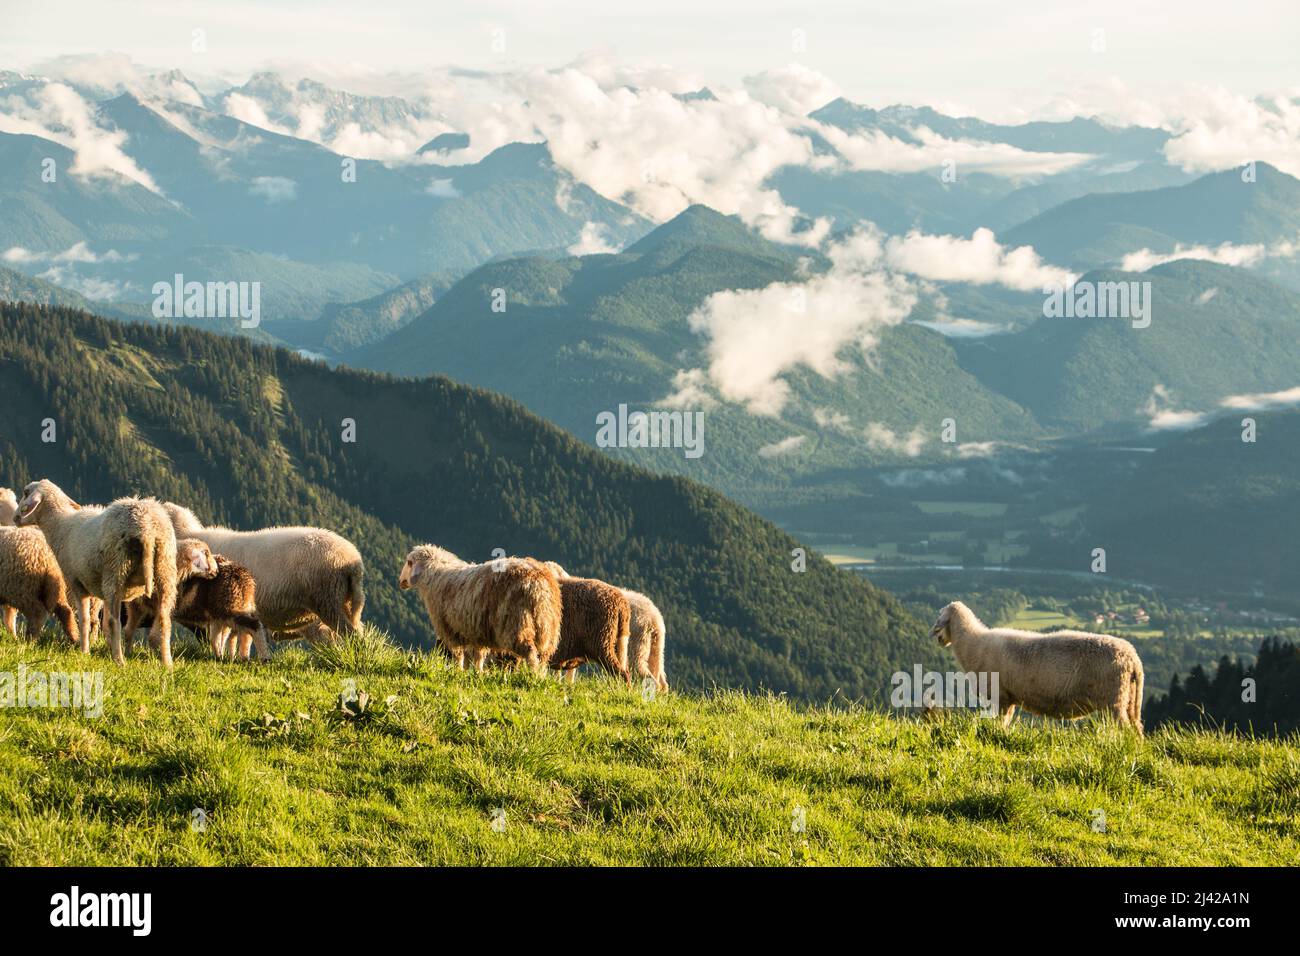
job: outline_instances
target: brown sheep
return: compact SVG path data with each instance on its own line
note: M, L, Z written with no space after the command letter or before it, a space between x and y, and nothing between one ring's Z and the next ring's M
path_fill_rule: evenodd
M54 554L41 531L35 528L18 528L0 527L0 604L4 605L4 627L12 633L16 633L16 613L21 612L26 620L29 637L39 633L48 615L54 615L71 641L76 642L78 633L71 606L67 601L65 581Z
M172 619L191 629L206 628L214 654L219 659L225 656L228 641L234 640L233 655L248 658L251 645L256 641L259 659L269 658L255 604L255 584L249 571L218 554L212 554L207 545L196 539L182 539L178 544L178 597ZM145 620L135 621L128 617L128 627L140 626ZM138 613L134 606L130 612Z
M410 551L398 579L401 590L415 588L423 601L438 640L463 669L466 655L472 655L477 669L482 669L489 652L503 652L528 663L536 672L544 671L559 642L562 616L562 598L554 573L539 562L518 558L505 558L474 565L435 545L423 545Z
M544 562L558 577L562 597L563 611L559 644L551 659L551 666L568 672L569 680L573 680L577 667L588 661L596 662L609 673L619 676L630 686L631 680L627 661L632 612L628 599L620 589L596 579L571 577L556 562Z
M1054 718L1075 719L1096 711L1108 711L1120 725L1132 726L1140 736L1143 731L1140 713L1143 698L1144 676L1142 663L1131 642L1113 636L1071 631L1057 631L1044 634L1008 628L988 628L960 601L944 606L931 633L944 646L952 646L962 668L968 672L998 674L998 706L1005 726L1010 723L1018 706L1031 713Z

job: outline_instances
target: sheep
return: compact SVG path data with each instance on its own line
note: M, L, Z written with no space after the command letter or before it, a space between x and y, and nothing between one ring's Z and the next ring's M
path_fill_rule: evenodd
M12 527L16 525L16 518L18 507L18 501L15 492L9 488L0 487L0 527Z
M488 654L495 651L526 661L535 672L544 672L560 641L562 613L561 589L554 573L539 562L524 558L502 558L482 564L472 564L435 545L422 545L410 551L399 575L399 589L416 589L426 608L438 640L463 670L467 653L473 655L476 668L482 670Z
M360 553L352 543L332 531L310 527L274 527L256 531L237 531L217 526L204 526L189 509L168 502L164 506L179 537L200 539L233 563L245 567L256 583L258 617L262 626L259 632L259 650L265 647L266 631L288 636L319 620L330 634L355 632L360 628L364 599L363 585L364 567Z
M631 609L630 632L627 653L628 666L642 678L653 678L659 691L667 691L669 687L664 666L666 629L662 615L656 605L644 594L623 587L622 592L628 601Z
M77 631L72 609L67 600L65 581L54 554L41 531L35 528L1 527L0 532L0 604L4 604L4 627L16 635L16 615L19 611L25 616L29 636L39 634L48 615L54 615L71 641L77 641Z
M0 528L15 526L15 522L17 510L17 498L12 489L0 487ZM16 633L16 625L17 609L13 606L0 604L0 622L10 633Z
M965 672L998 674L998 705L1005 726L1009 726L1017 707L1041 716L1074 720L1096 711L1109 711L1120 725L1131 726L1142 736L1141 710L1144 685L1143 665L1133 645L1122 638L1076 631L1057 631L1044 634L1007 628L988 628L959 600L944 607L930 633L945 647L950 645Z
M641 593L625 589L618 589L628 602L630 610L628 634L624 642L626 650L620 658L614 650L612 659L621 660L624 668L630 670L634 665L639 676L653 678L659 690L668 690L668 684L663 669L663 645L665 630L662 615L650 599ZM552 569L561 582L563 593L565 580L576 580L557 562L547 560L546 565ZM571 661L565 669L570 684L575 680L577 668L587 659L600 661L599 655ZM576 592L568 600L577 600ZM615 666L613 672L620 673Z
M568 672L569 681L573 681L578 666L588 661L599 663L606 671L622 678L630 686L631 680L628 668L628 652L631 624L631 604L623 592L609 584L595 579L572 577L556 562L542 562L559 580L563 603L563 614L559 644L551 659L552 666Z
M255 604L255 583L248 570L219 554L213 554L206 544L196 539L181 539L178 543L178 594L173 620L192 629L205 628L215 657L223 659L229 641L233 640L234 656L248 657L250 645L256 640L259 659L269 659ZM133 606L128 613L128 633L142 622L140 610Z
M121 608L124 603L144 598L156 618L149 637L166 667L171 669L171 616L176 598L176 539L166 512L155 499L119 498L104 509L80 507L52 482L46 479L28 483L19 506L18 525L40 527L56 557L70 592L80 607L81 651L90 652L90 613L92 598L104 601L104 618L111 656L118 663L123 663Z

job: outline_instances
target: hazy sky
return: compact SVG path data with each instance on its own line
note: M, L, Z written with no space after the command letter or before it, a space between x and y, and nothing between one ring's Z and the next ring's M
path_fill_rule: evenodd
M382 72L454 65L483 70L562 65L585 53L606 52L626 61L659 63L697 73L704 82L734 83L742 77L795 60L825 74L853 98L875 103L907 99L1006 110L1010 104L1114 80L1146 95L1190 84L1222 85L1248 95L1300 86L1296 49L1300 34L1300 4L1293 0L1151 2L1147 0L1095 0L1065 4L1048 0L946 0L875 2L832 0L774 3L763 0L667 0L633 4L602 0L527 2L439 0L223 0L0 0L0 65L30 67L58 54L121 52L149 67L178 67L192 74L238 76L265 65L293 63ZM205 30L206 53L190 49L194 29ZM494 31L503 31L505 52L493 48ZM796 50L796 30L802 31L806 46ZM1093 50L1101 30L1105 51Z

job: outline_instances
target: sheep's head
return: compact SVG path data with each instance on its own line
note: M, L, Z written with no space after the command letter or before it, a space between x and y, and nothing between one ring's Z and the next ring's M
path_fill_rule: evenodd
M183 539L177 542L177 569L182 578L199 578L210 579L215 577L218 571L218 564L208 545L196 539Z
M959 601L948 603L941 611L935 624L931 630L930 635L938 639L940 646L947 647L952 643L951 626L954 615L966 611L965 605Z
M465 563L451 553L434 545L422 545L412 550L407 557L399 577L399 588L403 590L409 589L417 584L425 573L434 568L443 567L459 567Z
M76 510L80 508L56 485L47 479L42 479L25 485L23 499L17 504L16 524L20 526L38 525L41 516L53 510Z
M8 488L0 488L0 526L11 526L15 524L18 511L18 499L13 490Z

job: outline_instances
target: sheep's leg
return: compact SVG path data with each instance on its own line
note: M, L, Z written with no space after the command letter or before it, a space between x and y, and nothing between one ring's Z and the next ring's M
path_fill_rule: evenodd
M111 656L115 663L126 664L122 649L121 599L115 596L111 598L105 598L103 606L103 612L107 620L104 627L108 642Z
M481 673L485 670L486 662L489 651L485 648L476 648L474 651L474 665L476 670Z
M9 633L17 635L16 626L17 608L6 605L3 608L2 620L3 626Z
M230 628L226 626L219 626L211 623L208 627L210 644L215 658L219 660L224 658L227 641L230 635Z
M91 626L90 618L92 611L92 598L88 595L84 595L79 598L78 604L79 618L78 637L82 653L90 654Z
M576 676L578 669L577 665L569 668L560 676L567 677L567 682L571 685L575 684L576 680Z
M1008 729L1013 720L1017 705L1014 703L1007 703L1002 708L1002 726Z
M149 635L150 643L158 652L165 668L170 669L174 666L171 650L171 633L172 629L170 615L165 613L160 609L155 609L154 622Z
M127 617L124 632L123 649L124 655L128 656L133 652L134 637L144 613L138 602L133 602L127 605Z

